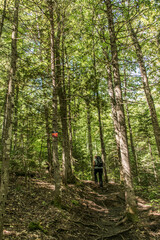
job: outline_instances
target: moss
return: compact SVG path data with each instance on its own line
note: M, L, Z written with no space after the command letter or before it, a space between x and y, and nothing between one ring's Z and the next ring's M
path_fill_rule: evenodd
M48 231L44 229L39 222L30 222L28 227L29 231L34 231L39 230L46 234L47 232Z
M70 201L73 203L71 204L78 206L79 205L79 201L75 200Z
M128 220L134 223L137 223L139 221L138 217L137 208L136 207L132 207L132 210L130 207L126 213L126 216Z
M67 205L62 204L62 203L60 199L56 200L52 200L50 203L50 204L59 209L66 210L70 207Z
M78 181L76 183L77 188L78 187L84 187L85 186L84 182Z

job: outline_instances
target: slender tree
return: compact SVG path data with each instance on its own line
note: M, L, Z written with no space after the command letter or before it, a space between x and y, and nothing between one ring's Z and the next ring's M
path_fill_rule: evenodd
M133 133L130 119L130 115L129 110L127 98L127 80L126 71L124 68L124 79L125 91L124 89L125 101L126 112L128 123L129 132L130 140L131 148L133 157L133 161L132 168L134 174L133 174L136 180L138 180L138 173L137 160L135 148L134 143L133 137Z
M0 27L0 39L2 34L4 23L4 22L6 14L6 10L7 0L4 0L4 3L2 17Z
M68 58L66 57L66 66L67 70L68 82L67 80L68 84L68 99L67 103L68 109L68 121L69 137L70 152L70 156L71 162L72 164L73 158L72 150L73 146L72 148L73 139L72 141L73 136L72 135L72 118L71 103L71 78L69 68ZM67 52L65 49L66 55L67 56Z
M50 38L51 40L51 74L52 78L53 94L53 131L58 132L58 125L57 112L58 98L57 100L58 95L57 82L55 68L55 34L54 17L53 13L55 9L53 8L54 4L55 3L51 0L47 0L48 7L49 13L50 26L51 34ZM58 139L57 137L53 137L53 164L54 172L55 186L55 190L54 199L55 203L60 204L61 202L61 185L60 166L58 156Z
M158 177L157 170L155 165L155 161L153 155L151 145L150 138L148 135L148 145L151 159L152 160L153 170L155 181L158 182L158 178L157 175Z
M64 49L65 48L61 48L61 38L62 36L63 47L64 42L62 29L61 20L61 15L60 6L58 6L57 9L57 22L58 28L57 32L56 45L56 51L55 49L56 55L56 71L58 83L58 92L60 107L60 112L62 127L62 138L63 144L62 142L63 154L63 181L66 185L68 183L72 183L76 180L75 179L72 172L71 162L70 153L70 146L68 129L67 108L67 100L65 87L64 70L61 66L62 65L63 67L63 58L61 58L60 51L62 49L62 57Z
M96 100L97 104L96 103L98 114L99 131L100 136L101 150L102 158L104 165L104 177L106 182L108 182L108 179L106 165L107 157L106 152L104 140L102 124L101 115L100 99L99 92L99 80L97 78L96 64L95 47L95 41L93 36L93 67L94 71L95 85Z
M87 121L88 137L89 153L90 157L91 169L91 175L92 179L94 179L94 175L93 164L93 148L92 139L91 124L91 119L90 104L89 99L86 99L87 116Z
M19 4L19 0L15 0L14 14L13 23L12 39L11 46L11 62L10 75L8 83L8 89L6 99L6 101L4 119L2 139L2 157L1 178L0 199L0 239L2 239L3 231L3 218L5 210L5 205L7 197L9 180L9 169L10 157L10 153L12 134L13 121L14 107L14 96L15 86L16 74L17 52L17 46L18 24L18 16Z
M158 120L155 106L151 91L147 74L146 66L145 65L144 58L141 45L140 44L138 40L137 34L132 25L132 19L131 21L129 10L124 7L123 9L124 9L123 13L125 17L127 26L129 32L135 49L141 73L141 77L145 94L149 108L152 121L153 129L156 142L159 156L160 158L160 128Z
M106 152L104 140L103 133L102 122L101 117L101 113L100 106L99 95L97 91L97 103L98 117L99 127L100 139L101 145L102 159L104 163L104 177L106 182L108 182L108 179L106 167Z
M47 152L48 156L47 163L49 172L52 173L53 171L52 153L51 144L51 137L50 120L49 122L50 118L49 117L50 113L49 109L48 104L45 104L44 106L45 122L46 131L47 139ZM43 61L43 54L42 49L43 51L42 43L43 45L42 38L40 28L38 21L37 22L37 32L39 43L39 48L40 62L42 65ZM47 99L47 96L45 86L45 79L44 74L41 74L42 84L43 92L44 94L44 98ZM36 17L37 19L37 16ZM48 74L49 76L49 73Z

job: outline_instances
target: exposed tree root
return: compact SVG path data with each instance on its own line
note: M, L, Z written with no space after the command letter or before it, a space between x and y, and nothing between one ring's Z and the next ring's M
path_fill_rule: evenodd
M78 221L74 221L75 224L80 224L85 226L86 227L93 228L97 228L102 229L99 225L95 224L87 224L85 221L85 223Z
M128 221L128 220L127 216L124 216L121 221L120 220L117 224L116 222L116 226L118 226L122 224L123 224Z
M130 230L133 228L133 225L127 228L128 229L123 229L117 232L115 232L111 234L107 235L103 235L99 236L100 237L95 240L105 239L117 236Z

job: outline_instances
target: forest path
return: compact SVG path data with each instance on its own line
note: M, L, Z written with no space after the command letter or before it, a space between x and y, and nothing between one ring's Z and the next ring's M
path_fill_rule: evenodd
M43 240L51 239L56 240L75 240L95 240L110 239L119 240L124 239L128 240L149 239L160 239L160 214L153 209L141 199L138 199L138 203L140 219L138 226L136 226L128 222L120 223L124 216L125 212L124 191L122 187L114 183L105 184L102 189L97 186L91 181L82 181L75 185L68 185L62 189L62 207L55 207L53 202L54 186L48 179L41 179L31 178L27 186L23 177L12 177L10 187L5 218L4 239L8 240L12 239Z

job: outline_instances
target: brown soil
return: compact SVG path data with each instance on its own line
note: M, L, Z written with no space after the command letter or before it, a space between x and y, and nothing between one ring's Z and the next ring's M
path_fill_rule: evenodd
M72 240L76 239L81 240L97 240L108 239L121 240L156 239L160 239L160 213L152 208L143 200L137 197L139 212L139 222L135 225L127 221L123 221L125 214L124 192L122 187L114 183L107 184L101 189L95 185L92 181L84 181L74 185L70 185L63 187L62 194L62 207L55 207L53 202L54 186L47 178L43 180L41 179L31 178L26 186L25 181L23 177L12 177L9 192L4 225L4 239L7 240L21 239L28 240L46 240L50 239L57 240ZM31 229L31 224L33 228L33 224L39 226L34 229Z

